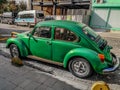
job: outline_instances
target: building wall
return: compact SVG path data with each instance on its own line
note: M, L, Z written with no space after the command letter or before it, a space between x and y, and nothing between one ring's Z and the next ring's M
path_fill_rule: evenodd
M53 7L43 7L44 14L47 15L53 15ZM61 10L62 9L58 8L56 10L56 15L60 15L61 14ZM41 10L41 6L33 6L33 9L36 10ZM33 2L40 2L41 0L33 0ZM51 1L52 3L52 0L42 0L44 1Z
M53 15L53 16L55 19L59 20L63 19L61 20L70 20L78 22L82 22L88 25L89 24L90 10L86 9L67 9L69 8L65 9L63 6L64 9L57 7L56 11L56 15L54 15L53 14L54 10L53 12L53 6L49 7L43 7L43 9L45 16L48 16ZM37 10L41 10L41 6L33 6L33 9ZM63 1L67 1L71 2L71 0L57 0L62 2ZM33 2L39 2L42 0L33 0ZM52 2L52 0L43 0L45 3L45 1L49 1ZM81 0L76 0L76 2L79 1ZM84 0L82 1L86 1L88 0Z
M96 0L94 0L92 7L92 11L90 23L90 26L94 28L100 28L108 30L120 30L120 22L119 24L120 18L120 0L114 0L116 1L112 0L105 0L101 3L102 2L98 3L94 1Z

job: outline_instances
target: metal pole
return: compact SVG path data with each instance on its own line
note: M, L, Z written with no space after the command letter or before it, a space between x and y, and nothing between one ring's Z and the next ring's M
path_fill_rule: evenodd
M43 11L43 7L41 4L41 11ZM43 0L41 0L41 2L43 5Z
M53 0L53 15L56 15L56 8L57 0Z
M33 1L34 0L31 0L31 10L33 10L33 3L32 5Z
M64 8L61 9L61 13L63 16L64 12Z

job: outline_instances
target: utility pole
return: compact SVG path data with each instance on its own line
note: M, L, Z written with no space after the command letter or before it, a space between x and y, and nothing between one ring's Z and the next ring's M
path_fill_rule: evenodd
M33 10L33 3L32 5L33 1L34 0L27 0L27 10Z
M41 0L41 5L42 3L41 7L41 11L43 11L43 0Z
M31 6L31 10L33 10L33 3L32 5L33 1L34 0L30 0Z
M56 10L57 0L53 0L53 15L56 15Z
M27 0L27 10L31 10L31 0Z

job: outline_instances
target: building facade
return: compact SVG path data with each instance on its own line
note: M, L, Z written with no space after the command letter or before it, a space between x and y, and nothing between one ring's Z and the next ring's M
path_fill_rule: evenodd
M68 10L71 11L68 9L89 9L90 5L90 0L32 0L33 9L43 10L44 11L46 15L66 15Z
M119 24L120 18L120 0L93 0L92 3L92 12L91 16L90 25L92 28L97 28L109 30L119 30L120 32L120 22Z
M57 20L70 20L78 22L82 22L88 25L89 24L90 8L90 0L32 0L32 9L39 10L45 11L44 12L45 16L51 16L53 17Z

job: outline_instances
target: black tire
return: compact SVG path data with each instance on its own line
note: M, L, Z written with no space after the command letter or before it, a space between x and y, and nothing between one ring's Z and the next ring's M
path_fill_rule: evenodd
M10 47L10 52L12 57L19 57L20 58L21 57L20 54L18 47L14 44L11 44Z
M18 26L18 23L16 21L15 25Z
M10 25L10 22L8 20L7 23L8 24Z
M31 28L31 24L29 23L26 25L30 28Z
M93 70L90 64L86 59L82 58L74 58L70 60L68 66L70 72L74 75L80 78L86 78L90 76L93 72ZM77 65L78 65L78 66L77 67Z
M10 25L11 24L8 20L8 24Z

